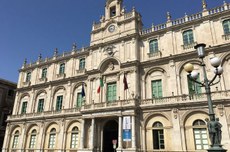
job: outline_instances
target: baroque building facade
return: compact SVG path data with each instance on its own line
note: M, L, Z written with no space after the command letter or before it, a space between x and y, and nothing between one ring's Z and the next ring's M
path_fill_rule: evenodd
M15 91L17 87L17 84L13 82L6 80L0 78L0 147L1 149L3 145L3 141L5 133L7 123L6 122L8 114L9 116L12 112L15 98Z
M211 9L207 9L206 1L203 1L203 10L197 14L187 15L179 19L173 20L167 12L167 22L163 24L154 26L148 29L143 29L141 15L133 8L129 13L124 9L121 0L106 0L105 15L101 17L100 22L93 24L92 29L90 46L82 49L77 49L75 44L70 52L59 54L56 48L53 57L44 59L40 57L35 63L31 64L24 63L20 71L17 91L13 113L9 116L2 152L90 152L95 151L112 152L114 147L119 152L181 151L185 152L192 151L206 151L210 143L207 130L208 106L205 90L188 80L188 75L182 67L187 63L193 63L196 71L200 74L199 80L202 81L203 73L194 46L199 43L207 44L205 61L207 68L207 73L210 78L214 75L209 59L215 56L221 58L224 72L219 83L211 88L215 113L222 124L222 144L225 149L230 149L230 79L229 75L230 53L230 5L224 1L222 6Z

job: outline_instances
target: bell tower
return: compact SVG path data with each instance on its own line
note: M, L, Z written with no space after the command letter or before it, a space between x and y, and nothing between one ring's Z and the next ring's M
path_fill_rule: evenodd
M114 18L121 15L122 10L122 6L123 0L108 0L106 1L105 12L105 20L110 20L108 19Z

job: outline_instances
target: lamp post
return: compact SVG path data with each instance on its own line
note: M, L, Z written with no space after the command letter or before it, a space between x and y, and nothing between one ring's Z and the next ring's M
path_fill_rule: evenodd
M220 67L221 61L219 58L215 57L210 59L211 65L215 68L214 71L215 75L210 81L207 77L204 60L205 56L205 44L199 44L194 47L197 50L198 56L201 60L201 64L203 72L204 80L203 82L200 82L196 80L198 78L199 74L195 71L192 70L194 70L194 66L190 63L186 64L184 67L185 71L189 73L189 79L194 82L205 88L206 93L207 97L209 114L209 120L207 124L208 129L209 133L209 137L211 142L210 149L209 147L208 152L226 152L226 150L222 148L221 141L222 137L222 133L221 129L222 125L220 124L219 119L215 117L215 114L213 109L213 105L211 97L211 91L210 86L214 85L220 82L220 79L222 72L223 74L223 69L224 68ZM219 78L219 80L217 82L213 82L217 79L215 78Z

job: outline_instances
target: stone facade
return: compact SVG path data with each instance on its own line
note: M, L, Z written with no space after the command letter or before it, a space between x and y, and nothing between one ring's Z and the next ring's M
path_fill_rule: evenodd
M15 96L15 92L17 85L18 84L2 79L0 79L0 146L2 149L4 137L7 123L6 122L8 114L9 116L12 112L14 103Z
M112 140L116 140L116 149L120 152L140 152L165 151L169 152L206 151L209 144L207 127L208 109L206 94L204 89L189 82L183 67L186 63L193 63L196 71L200 73L200 81L202 81L203 73L194 46L199 43L207 44L205 61L208 76L211 80L214 75L209 59L215 56L221 58L224 71L219 83L211 87L215 114L219 118L222 125L222 144L225 149L230 149L230 79L229 74L230 55L229 51L230 47L229 39L230 29L230 5L226 3L219 7L208 10L204 0L202 12L175 20L171 20L171 15L167 14L167 22L147 29L142 29L142 21L141 16L134 8L129 12L122 8L122 0L106 0L105 15L101 17L100 22L93 24L91 35L91 42L89 47L77 49L75 44L70 52L59 53L55 50L53 57L44 59L39 58L37 62L30 64L24 63L20 71L18 86L13 113L8 120L3 149L4 152L65 152L87 152L98 151L109 152L113 151ZM127 81L128 89L123 88Z

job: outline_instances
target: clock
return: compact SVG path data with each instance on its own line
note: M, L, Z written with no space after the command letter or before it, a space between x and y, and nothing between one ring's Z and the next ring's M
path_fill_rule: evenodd
M115 29L115 25L111 25L108 27L108 31L112 33L112 31L113 33Z

